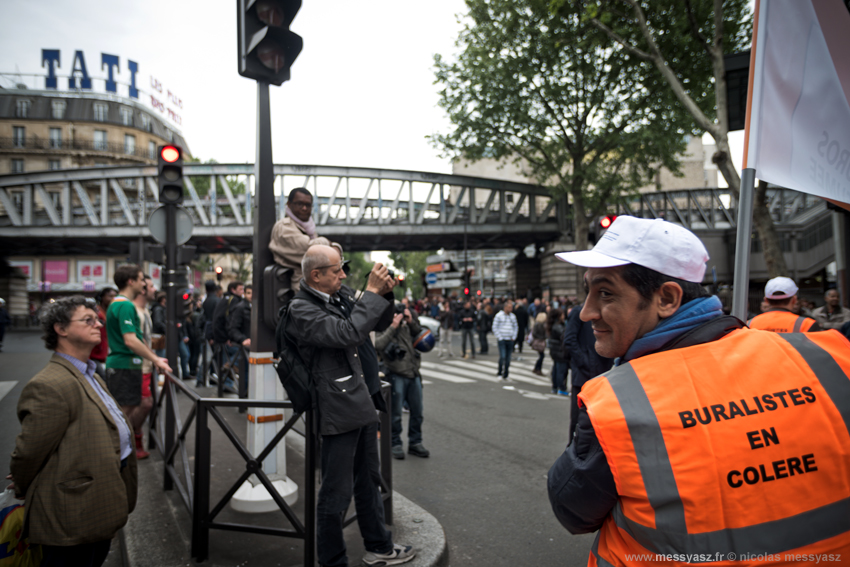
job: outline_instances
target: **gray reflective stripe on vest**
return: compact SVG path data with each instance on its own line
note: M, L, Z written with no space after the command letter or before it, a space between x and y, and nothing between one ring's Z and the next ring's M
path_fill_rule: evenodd
M595 556L597 565L601 567L615 567L599 555L598 550L598 545L600 537L600 532L597 532L591 549L591 553Z
M744 527L693 534L688 533L682 504L660 427L641 382L631 366L627 363L606 374L624 414L635 451L648 499L656 514L656 528L647 527L625 517L619 501L611 512L616 524L650 552L661 554L708 554L723 553L774 554L799 548L850 531L850 497L785 519ZM850 430L850 381L829 353L808 339L805 334L778 334L798 351L816 375L842 416L846 427Z
M822 386L842 417L846 428L850 433L850 380L836 361L829 353L810 339L804 334L779 334L779 336L794 347L813 371Z
M792 332L798 333L801 329L804 322L806 318L801 316L796 319Z

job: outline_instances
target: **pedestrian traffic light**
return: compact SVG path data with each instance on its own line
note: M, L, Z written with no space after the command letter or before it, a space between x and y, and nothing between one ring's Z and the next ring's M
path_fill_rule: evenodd
M482 290L478 289L480 290L477 290L477 296L479 296L479 298L482 294Z
M403 283L405 279L405 277L403 273L399 273L397 276L397 279L399 283Z
M216 278L218 282L222 280L223 268L220 266L216 266L215 270L216 274Z
M289 30L289 26L301 6L301 0L237 0L238 50L238 69L240 75L279 86L290 77L290 67L299 54L303 46L302 38Z
M467 287L465 287L464 290L464 295L467 297L469 297L470 293L470 289Z
M182 300L182 304L181 314L183 320L190 316L193 310L193 301L192 294L189 289L184 289L181 296Z
M277 264L271 264L264 269L263 276L263 311L262 315L264 323L271 329L276 329L281 316L281 309L295 295L291 288L292 269L283 267Z
M173 145L159 146L157 170L159 197L159 202L165 204L173 204L178 205L183 202L183 167L182 150L179 146Z

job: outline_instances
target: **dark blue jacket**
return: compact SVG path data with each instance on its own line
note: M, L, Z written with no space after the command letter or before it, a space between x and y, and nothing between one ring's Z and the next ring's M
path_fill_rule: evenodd
M571 364L572 376L572 387L580 387L587 381L610 369L613 364L613 359L602 357L595 351L595 338L590 322L582 322L579 315L584 304L576 306L570 311L564 333L563 343Z

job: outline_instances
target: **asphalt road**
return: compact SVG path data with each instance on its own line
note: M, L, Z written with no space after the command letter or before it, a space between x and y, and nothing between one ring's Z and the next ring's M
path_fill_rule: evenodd
M556 520L550 508L546 487L547 471L566 446L569 424L569 397L551 396L547 378L539 378L530 373L537 355L527 349L523 359L512 364L511 375L516 379L507 384L494 382L498 355L493 342L487 355L478 355L477 360L439 359L433 352L423 356L423 369L431 375L425 377L423 442L432 454L427 460L409 456L403 461L394 460L393 479L395 489L437 517L446 532L452 566L556 566L585 565L594 535L572 536ZM472 378L474 382L451 382L436 377L442 373L445 377ZM547 354L544 370L547 376L552 363ZM460 353L459 341L455 341L454 352Z

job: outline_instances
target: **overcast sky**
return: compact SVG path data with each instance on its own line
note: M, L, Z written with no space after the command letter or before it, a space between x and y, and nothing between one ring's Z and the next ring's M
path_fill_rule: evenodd
M292 67L292 80L271 89L274 160L279 163L357 166L449 172L452 168L425 139L426 135L449 128L443 112L437 106L437 88L434 84L433 55L454 53L454 40L460 28L455 15L465 13L463 0L431 0L425 3L400 0L370 0L366 2L336 0L304 1L290 28L304 39L304 49ZM183 134L194 156L225 162L253 162L255 158L256 83L237 74L236 0L148 0L144 2L121 0L41 0L27 1L1 0L4 25L0 40L0 71L40 75L35 84L43 89L42 49L60 49L59 89L66 88L76 49L82 51L96 91L103 91L101 52L120 56L119 81L130 82L127 60L138 62L137 87L151 93L151 76L182 100L181 118ZM5 76L0 85L10 87L10 79ZM119 86L119 94L126 96L126 87Z

